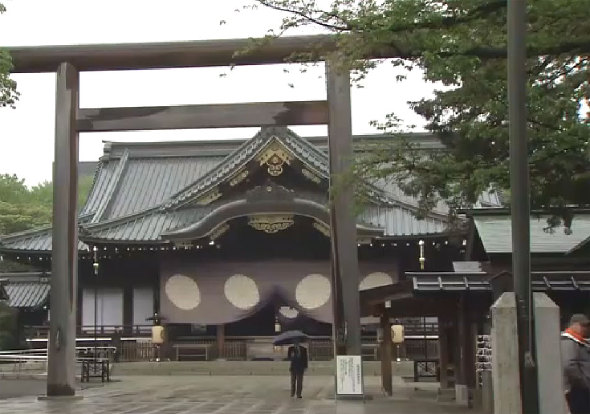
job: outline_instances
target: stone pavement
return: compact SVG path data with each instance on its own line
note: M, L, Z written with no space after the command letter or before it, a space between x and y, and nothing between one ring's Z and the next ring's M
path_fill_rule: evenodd
M451 403L441 404L436 402L435 384L425 384L416 389L396 381L396 394L391 398L383 396L379 391L378 378L372 377L365 378L367 390L374 398L366 402L333 400L333 377L307 377L304 381L304 399L289 399L289 377L253 377L173 376L168 377L123 377L118 381L102 386L93 385L78 392L85 398L78 401L38 401L35 395L0 400L0 414L8 413L103 414L139 413L144 414L235 414L250 413L273 414L423 414L467 413L478 414L474 411L457 407Z

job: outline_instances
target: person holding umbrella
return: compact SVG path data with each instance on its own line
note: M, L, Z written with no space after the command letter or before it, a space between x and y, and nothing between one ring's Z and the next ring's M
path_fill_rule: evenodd
M308 366L308 356L307 349L301 345L301 342L307 340L307 335L299 331L288 331L280 335L272 342L276 345L294 344L288 348L287 358L290 362L291 388L291 397L297 396L297 398L302 398L302 386L304 373Z

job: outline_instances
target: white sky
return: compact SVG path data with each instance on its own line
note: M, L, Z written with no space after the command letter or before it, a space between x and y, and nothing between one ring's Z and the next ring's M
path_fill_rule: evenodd
M9 9L0 19L0 46L28 45L144 42L252 37L262 35L280 21L281 14L267 9L234 12L249 0L169 0L165 1L143 0L0 0ZM231 71L226 68L179 69L120 72L81 73L80 106L87 107L141 106L325 99L325 82L322 65L303 74L294 66L285 74L286 65L239 67ZM16 109L0 109L0 173L15 173L31 185L50 179L53 158L55 74L17 74L12 77L17 81L21 96ZM361 88L352 88L353 130L355 134L377 132L368 123L372 120L383 120L386 113L394 112L409 125L423 125L423 121L407 106L407 102L431 95L433 87L423 82L420 71L411 72L404 83L396 83L395 76L399 71L384 63L371 73ZM257 129L222 129L216 130L145 131L80 134L80 161L96 160L102 155L102 141L153 141L171 139L180 140L247 137L253 136ZM293 127L302 136L326 134L325 126ZM313 33L315 29L307 28L292 34ZM221 20L228 22L220 26Z

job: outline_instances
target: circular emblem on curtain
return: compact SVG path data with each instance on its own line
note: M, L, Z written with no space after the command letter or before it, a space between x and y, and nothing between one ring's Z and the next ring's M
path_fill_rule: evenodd
M196 281L189 277L179 274L177 274L172 276L166 281L165 290L166 295L171 302L178 308L184 310L191 310L195 308L199 305L201 300L200 291Z
M375 272L369 274L361 280L359 286L359 290L365 290L388 285L392 284L393 280L391 276L386 273L382 272Z
M297 301L304 309L313 309L321 307L328 302L331 292L331 285L329 279L320 274L310 274L303 278L298 284L296 288L295 295Z
M258 288L254 280L247 276L240 274L235 274L227 279L224 285L224 293L229 302L234 306L240 309L250 309L259 303L260 297Z
M279 313L283 316L288 319L293 319L297 317L299 313L297 309L287 306L283 306L279 308Z

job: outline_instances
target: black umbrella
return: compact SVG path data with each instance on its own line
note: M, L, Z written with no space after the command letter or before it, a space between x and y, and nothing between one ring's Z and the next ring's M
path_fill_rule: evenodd
M273 343L275 345L283 345L292 344L296 342L304 342L308 340L308 335L298 330L293 330L291 331L287 331L282 333L274 338Z

